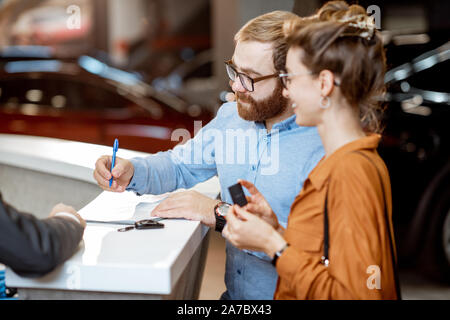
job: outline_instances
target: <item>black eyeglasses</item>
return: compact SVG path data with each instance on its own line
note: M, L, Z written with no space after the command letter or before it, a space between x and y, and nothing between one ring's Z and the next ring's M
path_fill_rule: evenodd
M231 59L227 61L225 61L226 70L230 80L234 82L236 79L238 77L242 85L247 91L252 92L254 91L254 83L267 79L277 77L279 76L278 73L273 73L275 74L260 77L256 78L252 78L249 76L243 73L237 72L237 70L233 67Z

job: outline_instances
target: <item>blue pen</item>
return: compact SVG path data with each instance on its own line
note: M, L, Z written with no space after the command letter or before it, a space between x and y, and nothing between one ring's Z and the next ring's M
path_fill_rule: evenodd
M116 153L118 149L119 145L118 139L115 139L113 149L112 161L111 166L111 173L112 175L112 171L115 165ZM112 181L113 183L113 178L112 176L109 182L109 186L111 189Z

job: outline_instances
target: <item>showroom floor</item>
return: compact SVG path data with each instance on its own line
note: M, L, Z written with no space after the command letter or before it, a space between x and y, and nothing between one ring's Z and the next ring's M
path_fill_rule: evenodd
M221 234L212 230L210 232L210 239L203 280L202 281L199 297L200 300L217 300L225 290L224 278L225 270L225 241Z
M225 263L225 241L218 232L211 232L209 247L206 263L205 270L199 297L200 301L210 299L214 300L218 299L225 289L224 281ZM422 299L426 300L430 299L439 300L450 300L450 286L446 286L438 283L433 282L413 272L400 272L402 295L404 300L410 300Z

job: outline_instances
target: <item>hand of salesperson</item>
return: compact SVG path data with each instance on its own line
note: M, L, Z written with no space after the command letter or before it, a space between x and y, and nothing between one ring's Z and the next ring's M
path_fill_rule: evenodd
M86 224L85 220L81 217L73 207L66 205L62 203L58 203L60 204L55 205L51 211L49 215L49 217L53 217L59 213L65 213L70 214L74 216L78 219L82 227L85 228ZM61 217L65 218L65 216L61 214Z
M112 156L104 155L97 160L95 165L95 169L93 175L98 184L103 190L115 192L123 192L129 184L133 176L134 172L134 168L133 164L128 160L116 156L115 165L111 173L110 171ZM109 182L112 176L114 178L110 189Z

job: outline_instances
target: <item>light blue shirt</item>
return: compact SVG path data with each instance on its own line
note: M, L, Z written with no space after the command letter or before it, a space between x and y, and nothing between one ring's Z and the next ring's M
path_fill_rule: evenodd
M184 144L166 152L162 152L143 158L130 159L134 166L134 175L127 189L140 194L160 194L173 191L179 188L190 188L217 175L220 181L222 202L233 203L227 188L236 183L238 178L252 182L268 201L281 224L286 227L291 205L301 189L304 181L324 154L320 138L315 127L300 127L295 122L295 115L273 125L271 132L267 131L263 123L243 120L238 114L236 102L223 104L216 116L191 139ZM226 249L226 268L225 281L229 297L233 299L272 299L276 287L277 273L268 256L260 252L242 251L227 242Z

